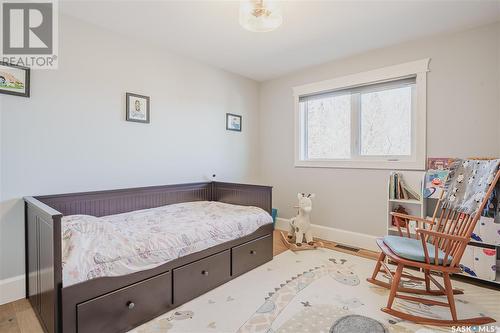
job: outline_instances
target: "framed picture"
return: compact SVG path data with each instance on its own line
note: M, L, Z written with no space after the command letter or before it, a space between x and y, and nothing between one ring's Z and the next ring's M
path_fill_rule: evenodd
M149 123L150 121L150 97L131 93L126 93L126 120L134 122Z
M24 67L11 64L4 62L0 62L0 93L18 96L26 97L30 97L30 70L28 67Z
M242 125L242 116L228 113L226 113L226 130L236 131L240 131L241 133Z

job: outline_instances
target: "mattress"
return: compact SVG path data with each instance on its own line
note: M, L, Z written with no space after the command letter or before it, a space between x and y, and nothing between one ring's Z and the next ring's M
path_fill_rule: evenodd
M255 232L259 227L273 222L271 216L261 208L228 204L214 201L200 201L175 204L103 217L97 217L86 215L71 215L62 218L62 230L63 236L62 247L63 285L65 287L94 278L103 277L119 276L159 266L177 258L191 254L225 242L237 239Z

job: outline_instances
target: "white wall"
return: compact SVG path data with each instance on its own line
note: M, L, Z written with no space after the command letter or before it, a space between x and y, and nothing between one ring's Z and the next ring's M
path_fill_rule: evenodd
M173 55L97 27L63 16L60 20L60 61L58 70L32 70L31 99L2 95L1 126L1 195L0 280L24 274L23 209L22 196L201 181L214 172L223 180L253 182L257 180L259 139L258 126L259 87L256 82L230 73ZM125 122L125 91L151 96L151 124ZM243 118L243 132L225 131L225 112L241 114Z
M500 54L499 49L500 23L469 31L405 43L317 66L263 83L261 87L261 157L263 180L273 186L274 206L278 208L280 217L289 218L295 214L296 192L316 192L312 219L314 224L377 236L384 235L386 231L386 194L387 170L294 168L293 164L294 150L294 127L292 87L428 57L432 58L428 75L428 123L427 127L428 157L451 156L463 157L472 156L495 156L500 154L500 131L498 125L500 121L499 82Z

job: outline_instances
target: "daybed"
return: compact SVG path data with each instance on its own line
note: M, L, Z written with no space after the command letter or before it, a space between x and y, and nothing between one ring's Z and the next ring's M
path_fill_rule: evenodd
M272 259L272 224L260 221L260 225L246 231L241 223L253 223L254 213L241 218L234 227L230 225L232 219L237 219L237 214L227 219L228 225L221 226L214 224L213 229L199 230L198 238L203 238L203 232L211 234L214 238L193 244L186 240L186 246L176 253L173 247L157 255L166 262L156 265L146 262L145 269L136 268L138 262L119 251L125 241L136 242L133 231L120 229L120 217L125 221L136 220L134 227L138 234L144 231L137 227L137 221L154 224L159 215L172 210L185 212L190 207L211 207L217 211L206 216L228 211L236 214L250 210L240 206L257 207L266 212L266 217L271 211L271 187L217 182L198 183L32 197L25 197L26 283L26 293L45 331L51 333L125 332L210 290ZM81 276L64 270L71 267L70 253L83 244L93 244L91 236L104 237L106 228L111 228L110 239L122 237L122 243L116 244L116 258L102 258L94 252L96 245L88 246L84 253L77 252L81 257L93 253L92 260L82 260ZM80 242L67 243L67 237L74 237L75 231L79 231ZM217 236L225 228L236 228L241 234L230 233ZM105 252L113 245L96 242L100 246L104 246ZM238 210L219 203L238 205ZM142 246L132 243L130 247L136 250ZM139 211L140 218L130 212ZM83 218L84 224L74 224ZM162 206L180 204L172 208ZM184 236L174 241L185 241ZM152 241L153 247L161 245ZM102 224L107 227L94 229ZM155 251L148 249L142 253Z

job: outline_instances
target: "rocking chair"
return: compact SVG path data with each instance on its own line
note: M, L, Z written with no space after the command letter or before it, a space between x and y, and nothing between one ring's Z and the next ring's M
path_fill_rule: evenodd
M500 172L498 168L500 160L482 161L470 160L456 161L452 167L445 186L431 220L399 213L392 213L396 222L399 236L388 236L376 240L381 252L372 275L367 281L390 290L387 306L380 310L393 316L420 324L442 326L465 325L482 325L495 322L491 317L480 317L465 319L458 319L454 298L454 294L463 294L463 291L451 288L450 274L461 272L459 264L472 233L500 177ZM421 303L427 305L449 307L452 320L429 318L402 312L393 308L394 298ZM425 283L425 289L411 288L400 285L401 277ZM423 270L424 277L417 277L403 272L404 267L411 267ZM447 295L447 302L427 298L408 295L400 292L434 296ZM377 280L377 276L383 269L390 277L390 283ZM417 227L413 239L409 227L409 221L416 221ZM443 287L430 272L439 272L442 276L444 285ZM386 257L397 265L395 271L391 270L385 262ZM438 288L431 290L431 282ZM403 230L407 232L405 236Z

